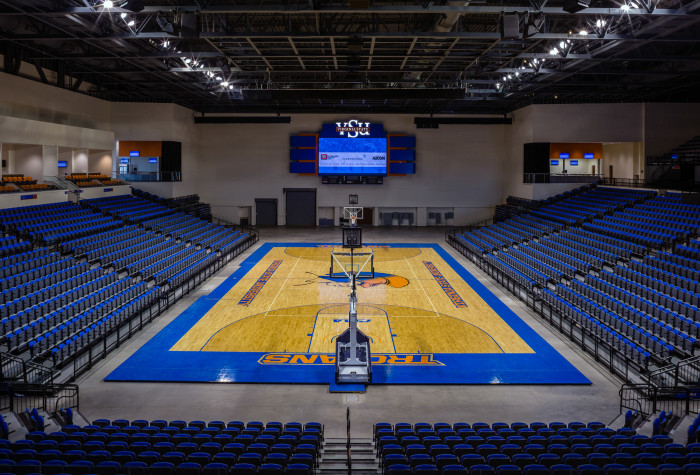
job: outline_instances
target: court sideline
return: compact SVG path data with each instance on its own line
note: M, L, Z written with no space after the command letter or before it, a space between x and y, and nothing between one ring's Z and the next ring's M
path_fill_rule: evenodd
M497 421L574 419L611 421L618 413L618 392L621 382L600 370L590 359L544 326L519 302L512 299L477 268L451 249L444 241L444 230L427 228L395 229L376 228L365 230L365 242L436 242L497 296L592 382L591 386L543 386L527 385L505 386L370 386L365 394L329 394L327 385L172 383L127 383L103 382L105 377L199 297L207 294L232 273L243 259L259 246L253 248L227 266L193 294L188 296L101 364L78 381L81 387L81 412L88 417L175 418L190 413L192 419L297 420L319 420L340 435L344 429L345 406L353 407L353 424L359 434L368 433L373 422L384 420L396 422L412 417L427 421L483 420L487 422ZM339 229L308 229L262 228L260 242L330 242L340 240Z

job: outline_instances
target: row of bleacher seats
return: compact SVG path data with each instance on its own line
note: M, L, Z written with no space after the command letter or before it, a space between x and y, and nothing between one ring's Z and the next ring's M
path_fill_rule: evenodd
M109 217L99 217L92 212L72 203L64 203L57 205L43 205L20 208L13 208L0 211L0 222L6 232L12 232L36 241L48 244L60 242L84 236L119 227L121 223Z
M654 335L656 322L652 322L640 311L633 308L605 298L602 294L589 287L574 289L562 286L556 288L556 292L570 304L585 313L593 316L598 320L593 322L602 328L605 332L596 331L596 333L619 346L620 342L614 341L615 337L630 348L625 348L625 352L629 353L638 347L638 352L646 357L653 353L660 359L665 358L671 354L673 347Z
M186 261L177 264L155 274L154 278L158 281L166 280L172 286L177 286L184 282L193 276L200 272L213 263L216 258L215 254L202 254L203 251L199 251L198 255L194 255Z
M100 277L104 273L99 269L91 270L89 264L81 263L32 281L8 289L2 292L7 301L0 307L0 316L5 317L20 313L29 308L56 299L54 306L60 306L69 300L71 290Z
M166 239L149 232L143 232L141 229L133 232L132 238L127 236L117 240L111 240L106 244L95 248L85 253L86 258L91 262L98 261L104 266L133 253L141 252L151 246L156 244L165 243Z
M125 224L120 215L134 211L151 213L153 204L145 200L128 196L95 200L116 217L106 216L89 199L83 202L84 206L67 203L33 206L0 211L0 222L5 232L22 233L30 229L33 236L42 242L69 226L74 226L81 231L59 239L57 248L62 252L52 252L44 247L34 248L30 241L19 241L16 236L0 237L0 251L6 251L0 258L0 324L8 350L43 363L51 361L58 366L143 312L152 317L154 308L160 308L160 299L166 289L156 283L168 284L171 289L216 263L221 255L232 250L246 240L248 235L228 228L212 225L204 220L181 214L192 227L187 242L146 230L141 224ZM128 270L131 275L120 279L117 271ZM110 223L105 230L93 225L102 222ZM171 215L175 212L160 205ZM147 282L154 277L158 282Z
M20 184L24 183L29 184L36 183L36 180L30 176L18 175L2 175L2 181L6 183L15 183Z
M140 223L164 216L172 214L172 210L163 205L153 203L144 199L132 196L113 197L85 200L86 205L92 208L113 216L117 217L128 223Z
M607 342L610 346L641 365L648 361L651 356L650 352L634 343L623 333L617 331L613 328L617 325L618 330L622 329L623 325L612 311L606 309L596 304L584 311L570 302L568 298L563 297L547 289L543 289L542 298L560 314L584 328L591 334L598 336ZM605 322L611 323L613 327L608 326ZM660 347L659 351L664 350Z
M530 256L529 253L525 253L513 248L508 248L499 253L499 257L503 254L507 254L527 266L546 276L551 280L556 281L561 281L563 274L563 272L553 267L541 260Z
M661 252L656 256L645 256L643 260L644 264L658 268L670 274L674 274L678 276L696 281L700 280L700 272L697 268L688 266L685 264L686 260L682 259L677 262L672 258L679 257L665 252Z
M306 423L254 422L193 421L137 420L131 422L122 419L113 421L99 419L87 426L66 425L60 431L47 434L41 430L26 433L25 439L13 442L0 441L0 470L8 469L14 473L34 473L22 471L28 466L43 473L64 473L57 470L68 470L72 474L92 473L187 474L194 473L231 474L242 473L273 474L311 474L317 466L323 439L323 425L315 422Z
M654 310L658 310L658 307L654 307L640 297L610 285L606 285L605 281L592 276L587 276L587 283L572 282L573 288L583 295L612 311L620 317L630 321L633 329L637 326L648 330L658 338L678 344L683 350L690 351L695 339L671 325L664 320L653 316ZM667 317L669 321L679 325L680 320L660 310L657 315Z
M536 242L529 243L528 246L534 250L549 257L550 259L564 263L569 266L575 268L578 272L585 273L591 268L601 268L605 260L600 256L611 257L608 253L564 238L558 235L551 235L547 238L541 238Z
M219 235L213 237L205 240L200 243L202 245L221 252L226 253L236 247L248 237L248 233L243 233L236 231L228 233L222 237Z
M40 184L21 184L17 186L23 191L42 191L58 189L57 185L49 184L42 183Z
M700 467L700 444L685 445L674 443L671 437L664 435L648 436L636 434L633 429L625 428L614 430L596 422L587 424L577 422L566 424L559 422L551 424L535 423L494 424L476 423L439 424L379 423L373 426L378 458L386 474L453 474L463 473L534 474L538 475L554 473L571 474L638 473L642 474L661 473L687 473Z
M583 272L588 269L588 265L584 261L555 250L536 242L532 242L518 246L518 251L540 261L546 265L556 269L560 273L570 278L574 276L577 271Z
M11 289L20 285L34 281L77 265L76 259L69 257L61 257L57 252L43 258L33 260L33 266L13 266L17 268L29 267L25 270L19 270L15 273L9 275L0 280L0 286L5 289ZM77 274L73 272L72 276Z
M18 240L15 236L6 236L0 238L0 257L4 258L11 255L23 252L29 251L32 247L31 243L27 241Z
M37 265L45 265L56 260L60 255L57 253L51 253L45 248L35 249L10 255L0 259L0 278L4 278L12 275L32 269Z
M688 326L692 327L691 332L697 333L695 322L698 311L697 306L682 301L626 279L608 271L602 271L600 277L586 276L586 282L591 283L595 286L620 299L626 303L646 312L648 315L668 321L677 321L682 322L677 325L685 330Z
M497 234L488 227L462 234L457 238L462 244L526 288L556 284L554 290L542 289L543 297L550 305L602 338L639 363L644 364L650 359L659 362L672 355L684 358L693 354L700 331L700 317L698 313L700 260L660 250L657 255L646 255L649 251L678 242L685 242L700 229L700 206L682 204L678 195L655 197L655 192L597 188L540 207L536 213L524 214L498 225L521 224L535 215L540 223L552 224L551 230L518 242L494 241ZM687 245L678 243L674 249L683 248L687 256L700 257L700 240L690 240ZM570 226L566 229L557 228L556 223Z
M123 305L100 319L101 312L97 312L92 309L87 312L87 318L82 326L82 330L73 333L72 337L67 337L61 343L60 340L48 341L53 345L48 345L54 364L58 363L71 356L87 345L114 330L140 312L155 304L160 295L158 285L148 289L139 289L139 293L131 296L131 300L122 301ZM37 338L34 343L38 345L42 342ZM90 313L94 314L94 318L90 318ZM33 345L30 341L30 351Z
M509 263L491 254L487 254L485 257L486 261L517 282L522 286L529 289L539 282L546 281L547 277L544 275L539 273L533 269L528 272L521 271L521 268L525 267L521 262L515 268ZM510 261L516 261L511 258L506 258ZM537 282L531 275L538 278Z
M13 331L6 334L6 338L9 350L16 349L36 336L59 329L61 325L65 325L65 333L69 333L73 330L80 327L80 321L84 315L94 308L106 304L111 304L113 296L131 284L131 279L127 278L118 280L117 272L103 275L74 288L62 295L54 298L43 309L37 306L33 307L22 317L21 312L9 317L9 322L28 320L30 321ZM54 303L57 310L50 311Z
M71 252L77 255L81 255L97 248L114 244L118 244L120 242L143 234L143 230L135 225L129 225L113 230L101 232L90 236L74 239L61 243L59 247L63 253L67 253Z

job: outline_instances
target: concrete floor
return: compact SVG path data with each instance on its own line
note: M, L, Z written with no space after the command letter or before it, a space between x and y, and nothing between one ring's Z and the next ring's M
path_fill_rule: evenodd
M134 338L77 381L80 386L80 412L89 420L97 418L216 420L319 421L325 424L327 436L344 437L346 407L351 407L352 437L369 437L373 422L485 422L598 420L609 424L619 413L619 390L621 382L545 324L520 302L512 298L474 265L459 254L444 241L444 228L364 229L364 242L438 243L584 374L593 384L589 386L488 385L484 386L369 386L365 394L330 394L327 385L310 385L202 383L107 383L102 380L107 375L198 298L209 293L236 269L241 261L264 242L340 242L340 229L275 229L260 229L260 241L194 292L182 300Z

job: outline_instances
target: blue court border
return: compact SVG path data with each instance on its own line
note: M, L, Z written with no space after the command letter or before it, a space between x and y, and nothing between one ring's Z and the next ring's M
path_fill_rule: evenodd
M219 382L235 383L293 383L330 384L334 378L334 365L263 365L257 362L265 352L167 351L183 336L240 280L274 247L315 247L335 243L311 243L275 242L263 244L240 264L240 268L208 295L201 297L106 377L105 381ZM591 382L438 244L403 244L367 243L368 246L386 246L398 248L431 248L533 349L535 353L463 354L434 354L433 358L443 365L373 365L373 384L591 384Z

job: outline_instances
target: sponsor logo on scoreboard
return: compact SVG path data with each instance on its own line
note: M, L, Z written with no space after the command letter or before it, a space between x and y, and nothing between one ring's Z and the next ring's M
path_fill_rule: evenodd
M424 264L428 269L442 289L450 299L456 308L463 308L467 307L467 305L447 280L440 272L437 268L432 262L428 261L423 261Z
M333 354L293 353L268 353L261 356L257 363L264 365L334 365L337 357ZM444 366L444 364L434 358L434 354L372 354L371 358L373 365L425 366Z
M353 119L349 121L344 123L336 122L336 132L341 136L347 134L347 138L355 138L359 136L365 136L370 135L370 122L363 123Z
M238 303L238 305L245 306L249 306L271 277L281 264L284 261L280 260L275 260L255 283L251 288L243 297Z

